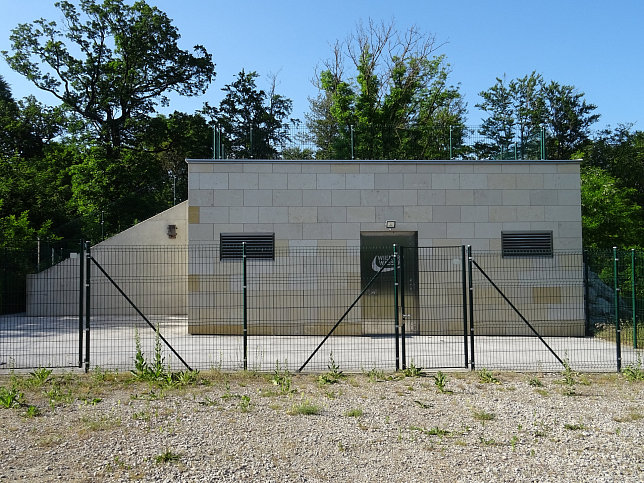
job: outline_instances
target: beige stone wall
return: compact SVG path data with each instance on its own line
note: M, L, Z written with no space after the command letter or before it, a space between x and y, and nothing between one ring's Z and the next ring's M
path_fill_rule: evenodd
M396 231L418 231L419 247L472 245L474 251L501 250L501 231L520 230L552 230L555 250L582 251L579 161L546 161L528 162L506 161L299 161L279 162L271 161L189 160L189 194L188 229L191 248L219 243L219 233L246 232L274 232L277 249L359 247L361 231L384 231L386 220L396 220ZM249 309L252 331L271 334L324 333L343 313L338 309L351 302L360 291L359 266L353 265L353 274L337 274L347 279L347 294L320 291L313 276L303 281L290 267L279 273L262 274L261 291L253 300L265 310ZM198 255L190 254L188 298L189 330L193 333L241 333L241 303L230 302L241 290L239 275L217 274L218 259L208 263L193 263ZM564 294L562 282L543 280L541 285L526 288L515 296L525 301L525 309L544 332L583 335L583 307L582 289ZM419 325L411 328L420 333L462 333L462 293L457 283L448 287L428 286L418 302ZM391 320L371 319L357 306L344 326L347 333L391 333ZM499 303L490 301L491 307L481 307L479 329L487 333L499 333L501 325L514 334L524 334L524 325L505 319L497 326ZM515 269L522 271L518 278L542 277L528 262L518 261ZM270 292L270 276L278 277L280 292ZM557 273L549 272L547 276L558 281Z
M553 230L554 249L581 250L580 178L578 161L487 161L301 162L262 162L195 160L189 162L189 236L191 244L218 242L220 232L273 231L276 237L291 246L357 246L360 231L381 231L386 220L397 220L396 231L418 231L419 246L471 244L475 250L500 250L500 233L505 230Z

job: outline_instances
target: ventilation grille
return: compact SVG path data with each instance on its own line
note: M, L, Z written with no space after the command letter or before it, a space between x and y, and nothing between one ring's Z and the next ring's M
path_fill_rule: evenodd
M247 243L245 251L248 259L274 259L274 233L222 233L220 236L220 260L231 259L242 259L243 249L243 242Z
M532 257L530 256L553 257L552 231L538 231L516 232L512 232L502 232L502 253L504 257Z

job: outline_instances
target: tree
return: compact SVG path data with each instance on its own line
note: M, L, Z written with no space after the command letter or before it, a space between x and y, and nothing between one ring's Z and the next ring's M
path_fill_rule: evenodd
M345 42L336 42L331 60L326 62L317 80L320 93L317 98L310 100L311 109L306 122L318 149L317 157L375 159L416 159L444 157L448 151L449 127L454 126L461 133L465 108L458 88L448 83L449 69L443 56L433 56L438 47L433 36L422 34L415 26L402 33L398 32L394 24L377 24L370 21L366 27L361 25ZM348 76L344 73L350 70L354 76Z
M642 207L634 201L636 189L620 187L618 181L604 170L598 167L584 167L581 173L581 190L582 218L584 245L589 247L608 248L615 246L626 247L641 247L644 234L644 227Z
M554 81L546 82L540 74L533 72L529 75L511 80L506 84L505 78L497 78L495 84L487 90L479 93L482 101L475 105L489 115L483 121L479 132L489 141L477 143L477 148L481 157L514 157L516 149L516 156L522 159L538 159L541 154L541 129L545 128L546 138L546 153L549 158L567 159L588 141L590 126L598 120L599 115L592 113L597 107L586 102L583 93L578 92L573 86L562 85Z
M147 218L169 206L167 194L168 174L156 160L153 153L130 150L123 151L119 159L112 159L106 155L103 147L89 147L82 150L80 161L69 168L71 195L69 203L79 215L83 217L83 233L97 241L100 227L96 225L103 217L103 235L111 235Z
M289 140L287 128L287 119L292 110L292 101L276 92L276 78L272 78L271 86L268 92L258 88L256 82L259 75L254 71L247 73L242 69L233 83L225 85L222 89L226 94L220 103L219 107L212 107L206 104L203 112L210 117L213 124L217 124L222 128L224 133L223 144L229 156L234 158L251 159L249 158L270 159L277 158L285 144Z
M194 46L195 55L178 47L180 35L165 13L143 1L128 5L122 0L79 0L80 11L71 2L63 1L55 4L62 12L66 20L60 29L56 22L41 19L16 27L11 34L12 50L3 54L10 67L25 76L39 88L52 94L71 110L81 116L108 151L129 145L138 125L136 121L153 111L157 104L167 105L167 94L172 91L189 96L203 93L214 76L214 66L204 46Z
M583 150L577 153L576 157L583 159L583 165L601 168L614 177L619 187L635 190L634 198L638 205L644 206L644 131L632 131L632 125L620 125L614 129L608 128L598 133L597 137L586 145Z
M176 111L168 116L160 115L150 119L148 126L141 138L140 143L142 149L152 154L163 171L168 174L164 189L166 194L160 195L167 200L169 206L174 202L178 203L187 199L188 193L188 164L184 161L188 158L199 159L213 157L213 131L203 116L198 113L192 115Z
M590 133L590 127L600 118L599 114L592 113L597 107L592 104L588 104L584 98L584 94L578 91L572 86L562 85L552 80L544 89L544 95L546 115L546 120L549 130L547 151L551 153L551 158L562 159L568 159L577 149L588 141Z

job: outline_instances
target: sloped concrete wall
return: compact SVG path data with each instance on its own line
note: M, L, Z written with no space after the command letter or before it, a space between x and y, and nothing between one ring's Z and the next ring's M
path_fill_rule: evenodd
M188 202L183 202L92 247L92 255L144 313L153 314L182 315L186 314L187 268L187 218ZM69 258L39 273L27 276L27 316L77 316L79 308L79 274L81 261L77 253ZM92 315L129 315L134 313L112 285L101 275L95 266L91 266L93 285L91 299ZM168 235L168 225L176 226L176 236L172 238Z

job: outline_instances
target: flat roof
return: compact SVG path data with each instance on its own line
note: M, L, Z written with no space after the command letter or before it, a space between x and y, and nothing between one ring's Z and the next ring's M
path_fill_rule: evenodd
M209 163L218 164L236 164L234 163L257 164L269 163L276 164L382 164L486 164L577 164L581 163L582 159L564 160L458 160L323 160L313 160L309 159L299 160L259 159L192 159L188 158L184 161L188 163L203 164Z

